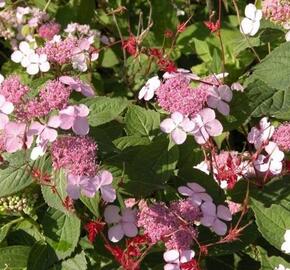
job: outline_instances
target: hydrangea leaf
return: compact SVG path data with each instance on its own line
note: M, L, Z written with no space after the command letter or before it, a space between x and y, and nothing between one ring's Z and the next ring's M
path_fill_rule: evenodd
M289 75L290 71L290 61L289 63L290 55L290 43L287 42L282 44L271 52L268 56L266 56L260 64L256 66L254 71L253 76L261 80L266 83L269 87L281 90L289 89L290 85L290 79Z
M67 182L67 178L65 173L64 170L57 170L52 172L52 180L56 187L57 191L60 196L60 197L56 194L50 186L48 186L42 185L41 188L42 194L45 201L49 206L59 210L65 213L68 213L67 209L64 207L63 203L67 195L66 188Z
M46 240L50 246L54 249L56 254L59 259L63 259L71 255L75 248L78 242L80 234L80 225L81 225L80 221L74 214L68 215L62 212L52 208L50 208L45 214L42 220L41 224L43 225L44 233Z
M0 197L6 196L17 192L22 190L27 187L33 182L32 173L32 168L40 168L43 166L45 158L41 158L33 162L26 162L27 156L29 157L29 152L19 151L17 153L11 154L5 154L3 155L5 162L1 165L0 172Z
M19 270L25 268L27 265L28 258L31 248L32 247L26 246L18 246L14 245L16 246L11 246L0 248L0 269L4 269Z
M160 120L160 114L153 110L147 110L139 106L133 105L131 105L128 110L125 116L125 122L126 126L125 128L127 132L128 135L138 135L142 136L149 137L153 135L154 130L159 130Z
M128 101L124 98L120 98L100 97L96 97L91 99L90 100L89 98L85 104L89 107L90 111L90 113L88 117L89 123L93 127L101 125L109 122L117 118L125 109L128 105Z

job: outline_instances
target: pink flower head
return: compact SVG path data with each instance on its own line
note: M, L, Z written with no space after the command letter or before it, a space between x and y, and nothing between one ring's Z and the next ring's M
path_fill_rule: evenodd
M51 63L55 63L61 65L68 63L72 60L73 52L77 45L76 42L77 41L73 38L67 38L64 40L59 40L59 42L56 42L53 40L46 42L44 47L42 48L37 49L37 53L40 54L46 54L49 62Z
M227 231L227 225L222 221L230 221L232 220L232 216L229 209L223 205L219 205L217 206L213 203L208 201L202 204L201 208L203 215L201 219L201 224L207 227L210 227L216 234L221 235L225 235Z
M96 187L95 183L91 180L91 178L84 176L78 176L69 174L67 178L67 188L66 190L69 196L73 199L78 199L80 196L82 194L88 197L94 197L94 196L96 192Z
M108 231L108 238L113 242L119 242L124 236L124 235L128 237L133 237L137 235L138 234L138 230L136 224L136 213L133 209L127 208L121 209L121 216L120 213L120 209L118 206L112 205L108 205L105 210L104 212L104 216L105 220L108 224L112 224L114 225L110 227Z
M207 89L204 85L200 85L196 88L192 88L188 79L182 75L181 75L165 80L156 91L155 93L157 97L158 105L168 112L172 113L179 112L186 116L192 117L201 110L204 106L206 102L208 94Z
M112 175L109 171L103 170L101 171L98 172L98 173L93 179L96 185L96 190L100 190L103 200L107 202L113 202L116 198L116 192L112 185L113 180L113 176Z
M250 143L254 144L256 149L258 149L269 140L270 140L275 130L274 125L273 127L269 121L268 123L268 119L269 118L265 117L260 120L258 128L254 127L253 127L249 133L247 138L249 143Z
M266 0L262 1L262 7L263 15L268 19L276 23L281 24L289 23L290 19L290 5L289 1L277 0Z
M12 113L14 109L14 107L12 103L8 101L6 101L5 97L2 95L0 95L0 129L3 129L5 126L9 121L8 114Z
M88 137L67 136L57 137L57 140L52 143L51 149L51 153L53 164L54 169L58 169L62 168L67 170L70 174L75 175L83 175L93 177L96 175L96 170L97 166L96 161L96 156L97 146L94 141Z
M24 137L25 137L26 124L23 123L9 122L5 125L4 132L4 144L5 150L9 153L13 153L23 148L25 141Z
M77 135L87 135L89 132L89 125L86 117L87 117L89 113L89 108L85 105L81 104L77 106L69 106L59 112L60 128L67 130L71 128Z
M194 122L189 119L190 118L184 117L181 113L177 112L174 112L171 116L171 118L168 118L164 120L160 123L160 127L162 131L166 133L171 135L172 140L177 144L183 144L185 141L187 137L187 132L189 132L193 130L195 126Z
M44 39L50 40L54 38L53 37L59 33L61 29L61 25L53 21L50 21L50 22L43 24L39 27L38 32L39 36L43 38Z
M138 215L138 226L143 228L145 234L150 238L152 243L156 243L159 241L163 241L167 249L189 249L193 242L193 236L197 238L197 231L195 227L190 225L195 221L199 221L201 216L200 208L190 200L180 200L171 203L169 207L162 203L156 203L149 206L143 205ZM189 224L185 229L183 220L187 221Z
M254 165L257 170L261 172L265 172L269 171L274 175L280 174L283 166L282 161L284 158L284 154L283 152L279 150L279 148L276 143L272 142L269 142L267 146L265 146L265 150L268 154L268 156L261 155L260 154L256 160L255 159Z
M229 115L230 109L228 104L226 104L232 100L232 92L230 88L226 85L222 85L220 86L212 86L214 87L210 88L209 95L207 101L208 106L214 109L217 109L221 114L225 115Z
M194 135L195 139L198 144L203 144L207 142L210 136L217 136L221 134L223 130L222 124L216 119L215 118L216 116L214 110L213 110L209 108L205 108L196 115L192 120L195 124L195 127L192 133Z
M6 99L6 100L11 102L15 105L21 102L21 98L26 94L29 92L29 88L21 83L19 77L15 75L11 75L13 76L10 76L3 81L0 86L0 94L4 96Z
M184 196L188 196L191 200L191 201L197 205L201 205L202 202L206 202L208 201L212 202L212 200L211 196L207 193L204 191L206 191L203 187L196 183L187 183L187 186L181 186L178 188L178 192Z
M272 139L278 146L282 151L290 151L290 123L288 122L280 125L275 131L273 135Z
M195 254L196 253L192 250L179 250L173 249L166 251L163 255L164 260L166 263L165 267L164 265L164 270L181 270L180 265L184 263L186 263L190 261L194 258Z
M68 76L61 76L59 79L59 81L66 85L68 85L74 90L83 94L83 95L87 97L91 97L95 95L94 91L90 85L72 77Z
M154 96L156 90L160 87L161 83L158 76L153 76L155 77L150 78L146 83L141 89L138 96L138 99L143 99L147 101L151 100Z

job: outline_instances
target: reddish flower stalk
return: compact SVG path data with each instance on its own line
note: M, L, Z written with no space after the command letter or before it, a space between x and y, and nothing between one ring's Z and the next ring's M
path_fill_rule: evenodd
M94 242L97 235L103 230L105 223L104 223L99 220L91 220L87 224L86 223L84 227L88 234L88 238L91 243L93 243Z

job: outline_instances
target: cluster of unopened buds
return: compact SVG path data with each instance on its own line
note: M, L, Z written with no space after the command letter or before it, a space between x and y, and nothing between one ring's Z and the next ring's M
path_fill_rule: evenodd
M31 190L27 190L20 193L14 194L10 196L0 198L0 213L5 214L11 215L20 214L23 212L27 214L30 214L33 209L33 207L38 197L38 194L36 193L31 192Z

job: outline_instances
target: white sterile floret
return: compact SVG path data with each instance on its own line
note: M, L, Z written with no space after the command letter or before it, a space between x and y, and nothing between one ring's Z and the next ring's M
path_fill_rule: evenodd
M158 77L159 76L155 76L151 78L146 82L146 83L141 89L138 96L138 99L143 99L147 101L151 100L154 96L155 92L160 86L161 82Z
M289 254L290 252L290 230L286 230L286 231L284 235L284 240L286 240L282 243L281 247L281 250L287 254Z
M262 10L255 8L257 7L253 4L248 4L245 9L245 15L246 17L242 20L240 28L240 31L246 35L254 36L258 31L260 27L260 21L262 18Z

